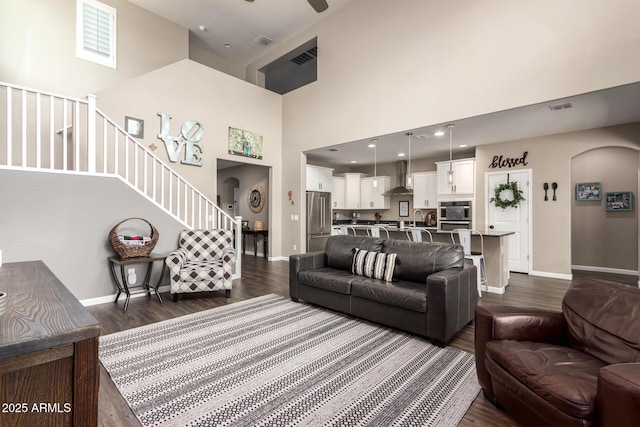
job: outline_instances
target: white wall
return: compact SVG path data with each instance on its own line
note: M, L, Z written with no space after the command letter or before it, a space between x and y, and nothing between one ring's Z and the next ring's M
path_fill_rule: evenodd
M115 255L108 243L108 235L113 227L126 218L142 217L158 228L159 236L154 252L166 254L177 247L178 233L185 227L154 206L117 178L0 169L0 196L2 211L0 218L0 245L4 263L34 260L42 260L71 292L80 300L116 295L116 288L112 281L106 258ZM145 275L145 266L134 266L140 282ZM160 270L161 263L156 263L151 283L156 283ZM150 230L144 225L139 230L141 234ZM136 224L127 223L122 226L131 226Z
M193 61L183 60L133 79L98 93L98 107L122 125L125 115L143 119L145 123L144 139L139 140L146 146L153 144L158 147L154 152L179 174L201 191L212 201L216 200L218 188L217 158L272 168L270 200L280 200L284 197L282 191L282 100L281 96ZM204 136L201 142L203 163L202 167L169 162L164 143L156 137L160 131L159 111L172 115L170 135L178 135L182 124L188 120L198 120L204 128ZM263 135L263 159L257 159L228 154L228 127L235 127ZM265 208L270 222L269 229L278 231L281 227L282 207L280 203L269 203ZM280 254L280 240L276 236L270 243L272 253L276 256Z
M532 169L532 180L530 187L532 214L532 269L535 274L553 273L566 276L571 274L572 254L571 250L572 240L572 205L575 197L572 181L572 159L580 154L594 149L608 147L625 147L635 151L640 150L640 123L596 129L480 146L476 147L476 202L475 207L477 227L484 230L486 223L485 212L487 199L485 191L484 173L496 170L488 168L496 154L512 158L520 158L524 152L528 151L526 168ZM557 201L544 201L543 182L558 184ZM637 178L634 183L630 183L631 189L637 192ZM627 176L638 173L637 169L624 172ZM637 242L638 238L637 234L627 236ZM514 170L524 168L518 165ZM578 162L575 167L581 167Z
M314 36L318 37L318 81L283 96L283 154L285 193L290 189L300 196L304 188L304 159L300 153L306 150L403 131L427 125L442 123L637 81L640 74L640 28L635 21L640 14L640 3L634 0L603 2L599 0L569 0L559 3L542 2L535 0L488 0L481 2L470 0L439 1L411 0L392 2L381 0L355 0L340 11L248 68L248 76L282 54ZM289 213L290 208L284 207L283 224L291 224L283 232L283 249L304 240L304 226L288 223L290 213L304 214L302 209ZM562 255L558 261L542 264L540 268L566 273L570 266L565 249L560 248ZM554 236L533 249L544 254L558 251L557 240ZM569 222L569 210L559 218ZM563 233L566 245L570 245L569 233ZM569 157L560 160L568 169Z
M180 26L134 5L126 0L101 0L107 4L117 9L117 70L77 58L75 53L76 13L76 0L0 0L0 80L11 83L62 94L67 96L82 97L135 76L188 57L188 31Z

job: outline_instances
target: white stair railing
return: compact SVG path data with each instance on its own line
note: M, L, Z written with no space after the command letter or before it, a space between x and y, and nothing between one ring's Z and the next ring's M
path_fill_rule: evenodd
M87 100L63 96L0 82L0 130L4 127L6 131L0 133L0 166L7 168L22 168L97 175L116 175L132 188L179 221L188 229L215 228L235 230L235 246L239 253L241 246L241 217L231 217L201 192L174 171L150 150L128 134L96 107L96 97L90 95ZM238 255L234 277L240 277L241 259Z

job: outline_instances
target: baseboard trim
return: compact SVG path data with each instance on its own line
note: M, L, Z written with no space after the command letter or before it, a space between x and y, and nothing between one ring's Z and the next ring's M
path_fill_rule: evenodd
M600 272L605 273L627 275L636 276L640 273L638 271L623 269L612 268L592 266L572 265L572 269L577 270L583 271Z
M481 290L491 293L500 294L504 294L506 290L506 287L498 287L486 286L481 287L484 288Z
M89 306L107 303L113 303L117 294L113 294L111 295L81 300L80 301L83 306ZM161 293L170 292L170 285L166 285L161 287L157 290ZM141 293L132 294L130 298L135 298L142 297L146 296L146 293L140 292ZM120 301L124 301L125 296L121 295ZM156 298L155 297L152 291L152 297Z
M564 274L548 272L538 271L532 271L528 274L535 276L551 278L566 280L572 280L573 276L572 274Z

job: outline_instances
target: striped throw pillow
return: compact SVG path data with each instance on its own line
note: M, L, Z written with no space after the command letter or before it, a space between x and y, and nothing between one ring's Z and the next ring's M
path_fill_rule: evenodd
M353 251L354 252L351 272L355 274L387 281L392 281L394 269L396 262L397 254L393 253L383 253L363 250L355 247Z

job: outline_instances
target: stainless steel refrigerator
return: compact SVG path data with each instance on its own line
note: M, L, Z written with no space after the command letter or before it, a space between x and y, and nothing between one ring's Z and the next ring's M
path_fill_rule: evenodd
M307 252L322 251L325 249L326 242L331 233L332 227L331 204L331 193L325 192L307 192Z

